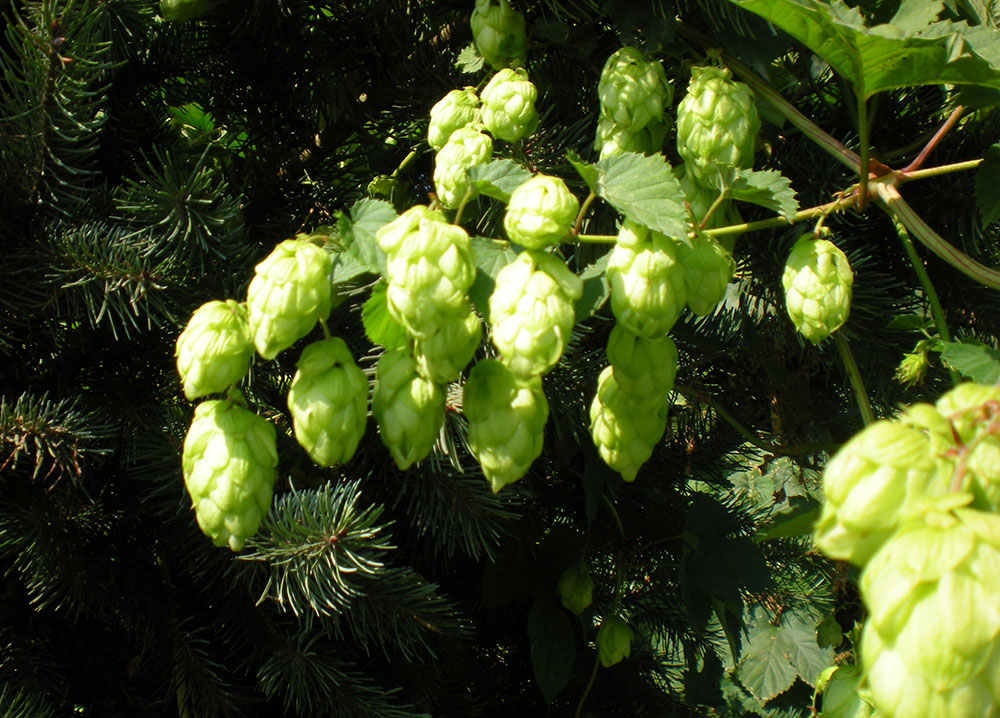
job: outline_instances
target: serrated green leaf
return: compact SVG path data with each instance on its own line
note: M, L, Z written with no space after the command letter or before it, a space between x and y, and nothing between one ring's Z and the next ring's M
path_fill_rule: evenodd
M981 344L971 344L951 342L944 342L941 354L942 361L950 368L955 370L971 381L987 384L994 384L1000 381L1000 352L994 349Z
M553 591L552 595L545 593L538 595L529 613L528 622L528 635L530 640L532 665L537 685L548 703L552 703L566 685L572 675L576 644L572 623L568 613L562 609Z
M349 215L339 214L337 221L337 229L341 240L349 254L353 257L369 272L376 274L384 274L385 258L375 239L376 231L393 220L398 216L391 203L385 201L365 198L358 201L351 207Z
M455 62L455 66L462 72L468 74L479 72L483 67L485 62L484 58L480 55L474 43L469 43L459 54Z
M387 351L406 346L410 340L406 330L392 318L387 308L386 294L387 286L384 282L379 282L373 288L369 298L362 307L362 321L365 334L372 343L383 346Z
M599 171L595 165L585 162L575 151L569 151L566 155L567 160L576 170L587 186L590 191L596 193L597 184L599 177Z
M687 215L683 204L684 196L679 184L664 156L660 154L646 156L635 153L623 153L600 160L595 166L599 172L595 192L625 217L649 228L672 237L685 236Z
M481 194L495 198L506 204L510 201L510 196L513 190L531 178L531 173L520 165L508 159L495 159L483 164L473 166L469 171L469 179L474 189Z
M915 314L896 315L886 324L886 328L896 330L917 331L928 328L933 325L930 318Z
M484 317L488 317L488 302L495 286L495 278L501 269L517 257L517 253L511 249L508 243L480 237L471 237L471 243L476 260L477 270L475 279L469 290L469 296L477 312Z
M775 170L758 171L748 170L739 170L736 174L726 194L734 199L759 205L775 212L792 222L799 207L795 193L788 179Z
M996 222L1000 219L1000 143L991 146L987 152L983 162L978 168L975 178L975 184L976 198L981 221L981 227L985 227Z
M782 515L771 525L762 528L754 535L754 540L759 542L777 538L790 538L811 535L815 522L819 516L820 508L816 502L808 502L803 504L796 509Z

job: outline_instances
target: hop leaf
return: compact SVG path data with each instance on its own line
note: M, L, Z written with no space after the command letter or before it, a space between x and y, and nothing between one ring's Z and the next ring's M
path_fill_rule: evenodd
M465 316L455 316L444 319L436 332L428 337L414 339L414 354L420 374L434 383L446 383L457 380L461 372L472 358L482 339L482 323L478 315L470 308Z
M617 386L637 402L652 403L658 407L665 401L668 393L672 390L677 369L678 351L675 343L669 336L653 339L637 336L617 322L608 336L606 352Z
M292 416L295 438L317 464L328 467L347 461L352 457L365 431L367 414L368 382L364 373L355 363L346 344L342 339L334 337L310 344L302 351L288 395L288 406Z
M582 564L577 564L565 570L561 575L557 585L557 593L560 597L563 606L578 616L592 603L593 581L589 573Z
M504 218L504 227L511 240L530 249L542 249L558 243L571 229L579 211L579 201L561 178L539 174L518 186L512 193Z
M687 305L695 315L704 316L710 314L721 300L725 298L727 287L732 277L735 266L731 253L714 240L706 235L698 234L692 241L692 247L682 245L681 260L684 270Z
M247 373L254 348L250 338L246 309L234 300L219 301L215 300L202 305L192 315L187 325L177 339L175 351L177 370L182 380L185 396L190 400L209 394L225 391L229 386L241 380Z
M637 400L622 391L616 382L612 367L604 368L599 378L597 391L590 407L590 431L596 448L607 465L622 475L624 480L630 482L634 480L640 467L649 459L655 446L663 436L666 428L667 401Z
M204 401L197 406L183 446L182 462L185 484L192 501L200 529L218 546L227 546L234 551L240 551L246 539L256 532L270 505L276 472L277 457L275 429L265 419L227 399Z
M601 114L629 133L636 133L652 123L662 120L665 109L671 106L673 98L673 88L668 81L661 62L648 60L638 48L625 46L619 49L606 60L598 85Z
M599 659L602 666L609 667L616 664L630 656L631 643L634 638L634 632L625 620L619 616L610 616L603 621L598 631L596 639Z
M437 437L444 420L446 398L439 385L420 376L415 358L405 349L399 349L385 354L377 363L372 401L372 412L378 425L381 439L389 450L400 470L405 470L428 455Z
M468 174L470 168L488 161L493 153L493 140L474 125L470 125L458 129L451 133L448 141L436 154L433 178L439 201L445 208L454 209L459 207L462 200L472 189Z
M535 104L537 97L537 89L528 78L527 72L522 68L515 69L502 69L493 76L481 92L481 121L489 132L496 138L511 142L527 137L535 132L539 119Z
M846 256L838 247L828 240L817 238L815 234L807 233L796 242L787 260L782 278L788 314L796 328L805 338L814 343L819 343L843 325L849 316L852 293L853 274Z
M474 122L479 114L479 99L473 87L451 90L431 108L428 130L428 142L433 149L440 150L446 144L453 132Z
M474 41L480 54L495 70L523 65L526 57L527 41L524 16L512 8L508 0L499 0L499 5L494 5L492 0L476 0L475 7L470 20Z

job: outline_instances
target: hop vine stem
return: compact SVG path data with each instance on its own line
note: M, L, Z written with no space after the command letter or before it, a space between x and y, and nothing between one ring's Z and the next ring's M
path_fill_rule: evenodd
M866 427L876 420L858 367L847 341L840 332L835 332L833 337L849 378L850 383L854 391L863 422Z

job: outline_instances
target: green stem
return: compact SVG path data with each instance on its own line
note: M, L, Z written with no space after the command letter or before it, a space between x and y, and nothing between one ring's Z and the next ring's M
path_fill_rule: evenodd
M902 170L903 173L914 171L920 168L932 150L936 147L957 121L964 110L964 107L958 105L945 122L923 148L916 159L912 163Z
M834 340L843 362L856 397L863 421L866 426L876 421L867 395L860 372L853 355L846 340L841 333L835 332L833 336Z
M574 718L578 718L581 714L582 709L595 681L599 666L599 655L595 657L594 664L588 681L578 703L574 714Z
M675 385L674 389L687 398L706 403L726 422L730 424L734 429L750 443L760 449L766 452L771 452L775 451L775 447L761 439L752 432L715 401L712 397L691 391Z
M625 534L623 524L617 511L612 503L606 494L602 494L602 498L612 515L618 532L621 538L625 539Z
M590 206L598 196L592 191L591 191L580 207L572 232L573 235L577 235L582 224L582 222Z
M475 194L475 190L473 190L470 183L470 187L463 196L454 218L452 224L458 226L460 222L465 206Z
M869 126L867 114L867 102L860 87L857 92L857 103L860 157L858 201L858 210L862 211L866 208L868 200L868 179L870 159L869 152Z
M323 332L325 339L331 339L331 334L325 319L320 319L319 323Z
M723 202L726 197L726 192L721 192L716 198L705 214L705 216L701 218L695 218L698 222L698 229L703 230L705 224L714 212Z
M985 161L981 158L979 159L971 160L932 167L930 168L908 171L901 170L896 173L897 180L901 182L938 176L955 172L975 169Z
M395 178L401 174L416 158L419 154L417 149L413 149L403 160L389 177Z

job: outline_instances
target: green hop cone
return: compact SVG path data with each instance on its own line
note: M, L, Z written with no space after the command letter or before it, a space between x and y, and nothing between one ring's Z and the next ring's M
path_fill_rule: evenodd
M625 620L619 616L612 616L604 619L597 633L596 642L600 664L606 668L616 664L630 656L631 648L631 643L634 638L634 632Z
M445 318L435 333L425 338L414 339L414 355L416 359L419 373L430 381L441 384L457 380L465 367L471 360L482 339L482 322L477 314L470 308L465 316L456 315Z
M319 320L324 320L329 316L333 303L332 289L330 280L331 258L325 250L306 239L283 240L257 267L247 290L247 309L250 332L257 351L263 358L270 360L310 332Z
M428 455L436 440L444 420L446 397L439 385L420 376L416 361L407 349L399 349L383 355L377 363L372 401L372 413L378 425L381 439L392 455L399 469L405 470Z
M853 274L846 256L834 243L808 232L797 240L786 262L782 278L788 314L796 328L806 339L818 344L843 325L849 316L852 293Z
M539 118L535 105L538 91L523 68L501 70L494 75L481 92L480 96L482 104L481 119L487 130L496 138L511 142L515 142L534 133L537 128Z
M218 546L227 546L234 551L242 549L246 539L256 533L270 506L276 473L277 456L275 429L265 419L227 399L204 401L197 406L183 446L182 465L185 484L192 501L200 529Z
M644 127L637 131L630 131L627 126L619 125L607 116L601 115L599 118L593 147L600 153L600 159L621 154L627 152L650 155L661 151L669 128L665 122L659 121L651 122Z
M824 504L814 530L816 546L829 557L862 566L905 520L929 508L935 498L948 493L951 472L938 461L931 439L917 427L884 418L868 426L845 443L828 463L823 474Z
M692 241L692 247L682 245L681 260L684 270L687 304L693 313L699 316L711 314L720 301L725 298L728 284L732 278L735 266L731 253L708 235L697 234Z
M965 448L963 467L966 474L966 482L963 488L973 493L977 499L977 506L1000 512L1000 436L996 428L1000 419L1000 387L972 382L963 382L940 397L934 408L948 420L947 435L943 429L938 432L953 442L955 434ZM948 446L945 451L954 450L954 446Z
M341 338L334 337L310 344L302 351L288 395L288 403L296 439L318 465L328 467L343 463L352 457L365 431L368 405L368 381L364 373L356 364L345 342Z
M422 225L428 221L447 223L447 218L440 210L432 210L423 205L416 205L406 210L395 219L379 228L376 232L376 242L389 261L396 254L406 238L412 234L419 231Z
M478 361L470 372L464 387L463 400L463 411L468 423L468 442L471 451L479 463L494 492L522 478L543 448L544 428L548 418L548 404L539 377L520 380L500 361L493 359Z
M673 87L668 81L662 64L657 61L648 60L642 52L636 48L627 46L619 49L607 59L597 86L602 116L609 118L619 127L631 133L638 132L652 123L662 121L665 110L671 106L673 98Z
M893 378L904 386L911 387L921 383L925 377L929 364L927 353L925 350L905 354L896 369Z
M858 690L862 680L862 673L860 667L853 665L843 665L835 668L822 693L822 709L818 718L872 718L874 708L859 695Z
M188 323L177 339L175 350L176 367L183 384L185 396L190 400L213 393L224 392L228 387L242 379L247 373L254 350L250 337L246 311L242 305L233 300L220 301L216 300L202 305L192 315Z
M491 158L493 150L493 140L474 125L470 125L455 130L445 144L436 154L433 178L438 198L442 206L449 209L457 209L466 195L472 188L467 172L474 166L485 163Z
M616 323L608 337L606 352L617 386L636 401L661 405L673 387L678 363L678 352L675 342L667 335L653 340L633 334L620 324Z
M511 240L529 249L541 249L557 244L572 228L579 211L579 201L561 178L539 174L534 176L514 189L507 207L504 219L504 227Z
M678 319L686 303L685 270L680 261L680 247L676 240L626 220L621 229L618 240L610 255L606 271L606 277L611 289L611 304L614 317L633 333L649 338L657 338L666 334Z
M503 267L497 275L494 290L489 299L489 320L492 327L492 340L505 362L517 376L523 378L543 375L555 366L565 349L576 321L574 301L582 296L582 280L570 271L558 257L542 251L524 250L514 261Z
M587 570L581 563L566 569L561 575L557 585L557 593L560 597L562 605L576 615L580 615L592 603L593 581Z
M527 40L524 16L512 8L508 0L499 0L498 4L494 4L492 0L476 0L475 7L470 20L474 41L479 53L494 70L524 65L526 57Z
M448 141L453 132L476 121L479 111L479 99L475 92L475 88L467 87L460 89L454 89L450 91L431 108L428 130L428 143L435 150L440 150Z
M710 66L691 68L692 77L685 96L677 107L677 150L694 181L706 186L719 187L732 169L747 169L752 167L756 137L760 129L760 121L753 93L746 85L731 80L731 71Z
M869 613L860 647L872 701L879 713L896 718L952 718L956 716L994 716L1000 711L1000 612L995 594L1000 583L1000 515L966 508L954 508L949 511L935 511L902 527L870 560L860 579L861 594ZM956 505L963 498L954 494Z
M637 400L620 389L610 366L604 369L599 377L597 391L590 407L590 433L599 454L608 466L619 473L627 483L634 480L640 467L651 457L653 449L662 437L666 429L667 401Z

